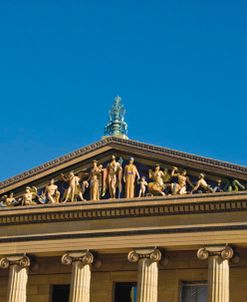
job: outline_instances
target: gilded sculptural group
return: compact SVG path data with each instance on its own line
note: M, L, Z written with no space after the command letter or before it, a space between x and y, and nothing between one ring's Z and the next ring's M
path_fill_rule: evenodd
M162 169L160 165L156 164L154 169L148 171L149 182L145 176L140 174L134 162L134 157L130 158L128 163L123 168L123 159L121 158L117 161L115 155L112 155L110 162L104 167L95 160L92 163L92 167L77 174L71 171L66 175L62 173L58 181L66 187L62 191L52 178L42 191L38 190L35 186L31 187L27 186L23 195L19 198L15 198L12 192L8 195L1 196L1 206L4 207L19 206L17 205L26 206L40 204L54 204L78 201L87 201L84 196L86 192L89 196L88 200L97 201L101 199L110 198L110 199L121 198L123 187L125 188L124 197L129 199L132 198L159 195L163 196L170 195L179 195L209 192L225 192L245 190L245 186L235 179L223 181L219 178L214 186L207 182L206 177L204 173L200 173L195 183L188 175L186 170L173 167L170 171L166 168Z

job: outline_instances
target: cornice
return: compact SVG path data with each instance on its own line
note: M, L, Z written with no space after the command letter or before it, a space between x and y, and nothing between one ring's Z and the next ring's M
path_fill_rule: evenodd
M106 139L100 141L79 149L50 161L47 162L41 165L26 171L22 173L7 179L1 182L0 183L0 189L2 189L8 186L18 182L29 178L39 174L46 171L50 169L58 166L74 159L83 155L87 154L104 146L111 140L110 138L106 138Z
M216 193L181 196L160 197L144 198L121 201L117 200L109 202L104 202L90 203L80 202L61 205L54 205L34 206L6 209L0 210L0 225L40 224L47 223L69 221L126 218L130 219L139 217L183 215L192 214L215 213L242 211L247 211L247 195L244 191L243 193Z
M41 165L10 178L0 182L0 190L1 190L9 186L33 177L37 177L37 180L39 174L62 165L89 153L97 150L105 146L109 146L113 148L117 146L122 147L131 147L137 150L141 150L145 152L149 152L159 154L174 159L178 159L203 165L220 169L222 174L224 170L225 171L241 174L247 179L247 167L213 159L199 156L187 153L153 145L139 142L138 141L123 139L115 137L107 137L97 142L76 150L63 156L47 162Z
M112 141L121 145L129 146L133 146L136 148L140 149L144 149L147 151L151 151L157 153L157 152L162 153L165 155L171 156L173 158L178 158L195 162L206 165L208 165L212 166L216 168L222 168L233 171L234 172L240 172L246 174L247 174L247 167L235 164L210 158L200 156L171 149L144 143L132 140L125 140L118 138L114 137Z

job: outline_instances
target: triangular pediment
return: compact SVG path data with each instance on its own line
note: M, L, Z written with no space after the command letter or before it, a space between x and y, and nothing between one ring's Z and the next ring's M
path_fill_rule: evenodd
M172 194L170 184L177 182L177 173L181 173L186 169L188 178L195 187L201 172L205 175L205 180L211 188L215 188L219 179L222 180L221 188L228 191L227 186L231 185L231 190L243 188L238 185L234 187L233 181L238 180L245 188L247 183L247 167L237 165L173 150L142 143L135 141L112 137L108 137L98 142L75 151L11 178L0 183L0 194L3 195L13 191L16 197L21 197L27 186L31 187L36 186L40 195L44 191L47 184L53 178L58 186L62 196L67 188L65 182L61 177L62 172L65 176L72 171L81 177L81 182L89 180L88 177L92 168L92 161L97 160L99 165L106 170L113 154L118 162L121 157L121 164L124 172L125 167L128 163L130 157L135 158L135 164L140 175L145 177L147 182L154 182L149 171L154 171L156 164L159 164L161 171L167 170L170 175L169 180L165 181L167 185L164 190L165 194ZM90 199L90 184L89 188L85 188L85 195L86 199ZM135 196L137 196L140 185L136 183L135 188ZM171 172L174 166L178 168L172 177ZM202 193L208 190L201 188L196 191ZM188 192L193 189L190 185L186 184ZM120 195L124 198L124 182L123 189ZM103 198L110 198L107 192ZM147 188L147 194L152 194L150 193Z

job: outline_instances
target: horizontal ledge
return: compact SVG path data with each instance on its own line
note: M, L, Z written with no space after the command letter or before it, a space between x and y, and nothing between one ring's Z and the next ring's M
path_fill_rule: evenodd
M54 253L59 254L64 252L69 245L69 251L85 249L91 249L100 252L110 250L114 253L114 250L119 250L144 247L157 246L164 248L166 250L194 250L206 245L225 244L233 245L237 247L247 246L247 241L246 230L231 230L233 231L225 230L227 231L217 232L213 231L206 234L202 232L195 233L187 232L182 235L174 234L161 234L136 236L122 236L106 237L102 241L102 237L96 238L73 238L42 240L33 241L17 242L10 242L0 243L1 255L24 253L34 253L47 254ZM202 241L202 235L204 239Z
M225 224L226 225L203 226L183 227L173 227L158 229L143 229L135 230L137 229L128 230L106 231L84 232L53 234L31 235L21 235L4 237L0 237L0 243L13 242L21 242L40 241L55 240L72 239L87 238L91 239L96 238L106 238L117 237L136 236L157 235L172 234L195 233L215 232L230 231L247 231L247 224L237 224L233 225Z
M10 208L0 210L0 224L4 225L53 222L64 221L89 220L134 217L157 216L162 216L190 214L209 213L243 211L247 210L247 192L233 192L229 193L215 193L188 195L157 197L151 197L128 199L118 199L96 202L80 202L52 205L27 206Z

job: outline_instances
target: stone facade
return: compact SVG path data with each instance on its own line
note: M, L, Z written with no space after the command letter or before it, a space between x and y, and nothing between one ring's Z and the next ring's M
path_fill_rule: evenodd
M181 302L181 289L185 282L200 282L208 285L208 302L245 302L247 294L246 278L247 270L247 225L246 221L247 201L247 194L244 189L242 192L230 192L176 195L166 196L147 196L140 198L132 198L74 202L36 206L4 208L0 211L0 268L0 302L52 302L52 289L54 285L70 285L70 293L69 302L114 302L114 285L119 282L137 282L137 302ZM79 166L82 162L88 165L95 156L102 159L107 158L114 152L126 157L126 152L143 157L139 161L145 164L156 161L169 161L169 165L179 162L184 168L190 166L194 169L228 177L237 177L243 181L247 181L247 170L241 167L196 157L165 149L157 148L131 141L110 138L86 150L80 150L61 160L51 162L37 169L2 183L0 188L2 193L7 193L13 190L19 195L27 183L42 185L54 174L75 165Z

